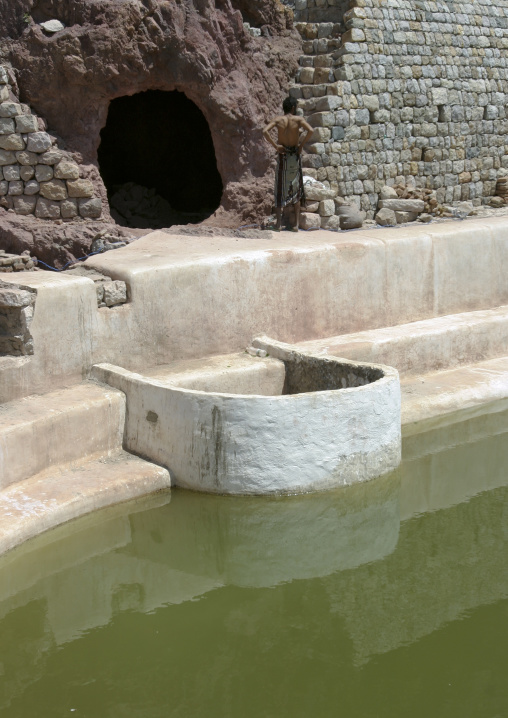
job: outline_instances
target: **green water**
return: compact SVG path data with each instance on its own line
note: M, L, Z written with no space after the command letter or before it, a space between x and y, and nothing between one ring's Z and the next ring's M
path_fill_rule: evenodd
M0 560L0 717L5 718L56 718L73 715L89 718L309 718L344 716L350 718L499 718L508 716L508 412L499 411L405 439L403 465L397 473L362 486L319 495L273 499L245 499L205 496L177 491L103 512L40 537Z

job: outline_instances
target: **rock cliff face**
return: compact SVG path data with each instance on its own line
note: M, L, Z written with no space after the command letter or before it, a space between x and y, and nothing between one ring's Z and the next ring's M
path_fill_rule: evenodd
M46 120L49 130L62 140L62 145L87 167L87 176L95 184L98 196L105 196L97 160L101 129L106 125L109 105L113 99L150 90L181 91L201 110L209 126L224 190L220 206L211 221L228 227L255 220L269 212L271 204L271 166L274 152L263 142L261 131L264 122L277 111L296 70L301 40L292 26L292 14L277 0L99 0L0 0L2 59L13 67L19 84L20 99ZM50 34L39 24L55 18L66 27ZM254 38L244 23L259 28L260 36ZM156 156L146 162L156 162Z

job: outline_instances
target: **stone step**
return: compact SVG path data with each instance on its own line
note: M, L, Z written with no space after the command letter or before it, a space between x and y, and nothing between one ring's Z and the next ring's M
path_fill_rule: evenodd
M153 379L167 386L175 386L202 391L237 394L276 395L282 393L285 377L285 371L283 363L269 357L254 357L245 352L190 360L182 360L148 369L143 372L143 376Z
M125 397L121 392L86 382L70 388L36 396L32 396L0 405L0 490L58 465L82 460L86 457L97 457L107 455L121 448L125 413Z
M442 425L474 416L477 411L484 412L488 405L505 407L503 402L508 398L508 356L438 372L432 372L415 377L403 378L401 382L401 395L402 399L401 416L403 436L409 436Z
M168 488L171 484L169 472L165 469L120 450L108 457L89 461L78 466L61 467L12 485L0 491L0 555L29 539L70 520L102 508Z
M508 355L508 305L492 309L476 311L434 318L402 325L377 329L306 342L300 345L305 351L342 357L349 359L384 364L395 367L401 375L413 375L453 368Z

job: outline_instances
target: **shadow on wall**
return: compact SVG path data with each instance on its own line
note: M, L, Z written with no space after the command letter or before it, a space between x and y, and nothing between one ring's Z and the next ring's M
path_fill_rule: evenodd
M167 92L151 90L133 95L117 98L111 102L106 125L101 132L101 142L98 152L100 171L108 192L112 216L122 226L145 228L158 228L203 221L216 211L220 204L223 190L223 183L217 168L216 156L209 126L201 111L184 93L176 91Z

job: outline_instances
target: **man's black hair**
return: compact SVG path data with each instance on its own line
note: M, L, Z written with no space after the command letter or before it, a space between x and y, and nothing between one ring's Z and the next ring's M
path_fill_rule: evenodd
M291 112L297 108L297 99L292 97L288 97L284 100L283 105L283 110L285 114L287 114Z

